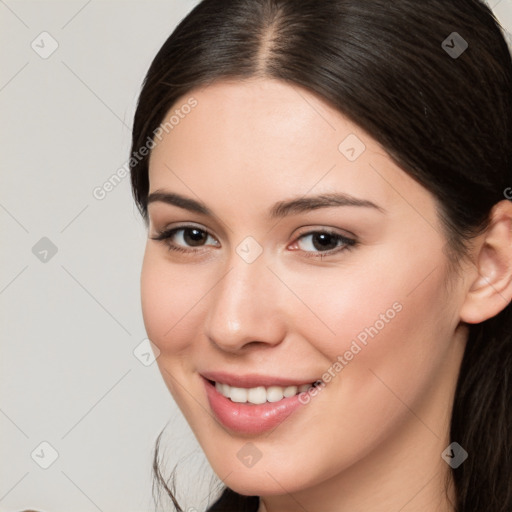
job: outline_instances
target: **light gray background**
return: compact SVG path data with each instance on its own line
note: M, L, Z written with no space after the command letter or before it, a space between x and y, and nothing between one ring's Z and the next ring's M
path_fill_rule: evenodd
M140 307L139 278L146 233L132 199L128 176L100 201L92 193L125 164L129 155L132 119L140 86L151 60L182 17L198 2L194 0L140 1L26 1L0 0L0 144L0 222L3 238L0 256L0 315L2 330L0 381L0 512L19 511L30 508L42 511L107 512L154 511L151 493L151 466L155 437L167 425L163 451L169 470L180 461L178 486L187 494L186 483L193 487L204 479L202 492L189 491L184 506L205 510L211 471L160 376L155 362L147 366L147 356L136 357L133 352L146 337ZM489 0L507 31L512 31L512 0ZM45 236L57 247L57 254L36 257L32 248ZM34 40L40 53L50 49L51 40L39 34L46 31L58 42L58 49L45 60L30 46ZM39 466L51 460L51 449L40 443L47 442L58 452L58 458L46 470Z

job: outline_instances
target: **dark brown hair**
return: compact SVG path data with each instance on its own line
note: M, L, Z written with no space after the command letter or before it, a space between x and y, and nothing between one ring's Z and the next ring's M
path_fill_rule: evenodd
M486 4L477 0L203 0L180 23L155 56L141 90L133 126L132 154L146 144L176 101L194 89L217 80L269 77L308 89L356 123L381 144L396 163L434 195L454 262L465 256L469 240L487 227L490 209L504 197L504 191L512 185L512 58L500 25ZM452 472L455 484L458 512L512 512L512 315L510 302L497 316L479 324L472 324L455 394L450 436L470 454L467 460ZM130 160L133 195L143 217L147 222L148 158ZM180 509L157 468L158 443L155 452L155 475ZM458 56L448 48L462 49L463 41L469 46Z

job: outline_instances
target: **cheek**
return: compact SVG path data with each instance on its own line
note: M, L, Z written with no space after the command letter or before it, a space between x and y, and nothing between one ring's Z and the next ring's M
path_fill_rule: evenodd
M410 410L421 411L424 397L437 385L437 376L442 374L443 360L448 360L455 309L450 310L445 289L446 271L442 264L442 252L433 251L429 256L416 255L416 260L397 266L393 259L377 258L364 274L358 274L356 268L322 274L315 272L315 278L302 274L303 285L294 289L304 301L336 334L332 335L322 323L308 312L297 311L295 329L323 356L325 389L318 392L312 406L317 410L328 411L328 419L319 429L317 415L305 415L304 422L290 423L289 439L301 439L301 447L310 459L299 462L291 457L288 470L293 474L294 465L310 464L333 472L357 460L399 429L411 416ZM343 457L331 449L338 440L341 445L345 439L351 439L350 445L344 445ZM302 437L304 431L315 432L308 447Z
M141 275L141 304L144 323L149 339L158 346L164 357L169 352L178 353L190 346L190 327L185 329L197 306L207 291L207 282L202 286L200 280L191 277L189 273L183 272L179 265L170 264L159 252L152 248L147 248L144 257Z
M295 277L295 291L309 311L297 308L295 327L324 357L327 364L324 370L336 374L343 372L353 392L377 378L369 370L385 372L391 382L412 393L416 382L419 388L433 375L449 346L456 322L455 307L449 303L445 285L447 274L441 245L433 247L423 253L417 253L406 261L396 262L396 252L374 256L367 264L359 260L357 266L303 273L299 279ZM289 275L287 283L293 278Z

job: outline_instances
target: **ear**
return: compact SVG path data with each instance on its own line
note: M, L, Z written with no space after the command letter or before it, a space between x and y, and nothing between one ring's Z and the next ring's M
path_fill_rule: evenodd
M466 297L460 311L460 319L467 323L474 324L482 322L497 315L509 304L512 298L512 201L503 200L495 204L490 214L490 222L486 232L479 237L480 241L477 247L476 257L473 261L474 266Z

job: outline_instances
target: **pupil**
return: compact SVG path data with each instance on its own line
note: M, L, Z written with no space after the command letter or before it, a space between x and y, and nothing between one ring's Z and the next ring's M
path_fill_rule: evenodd
M332 235L324 233L320 233L322 234L317 234L313 236L313 244L315 247L315 249L328 249L336 247L336 239ZM320 243L316 245L315 241L319 241ZM333 247L328 247L331 245Z
M187 229L184 233L184 238L188 245L201 245L200 242L205 240L206 238L206 233L201 230L197 229Z

